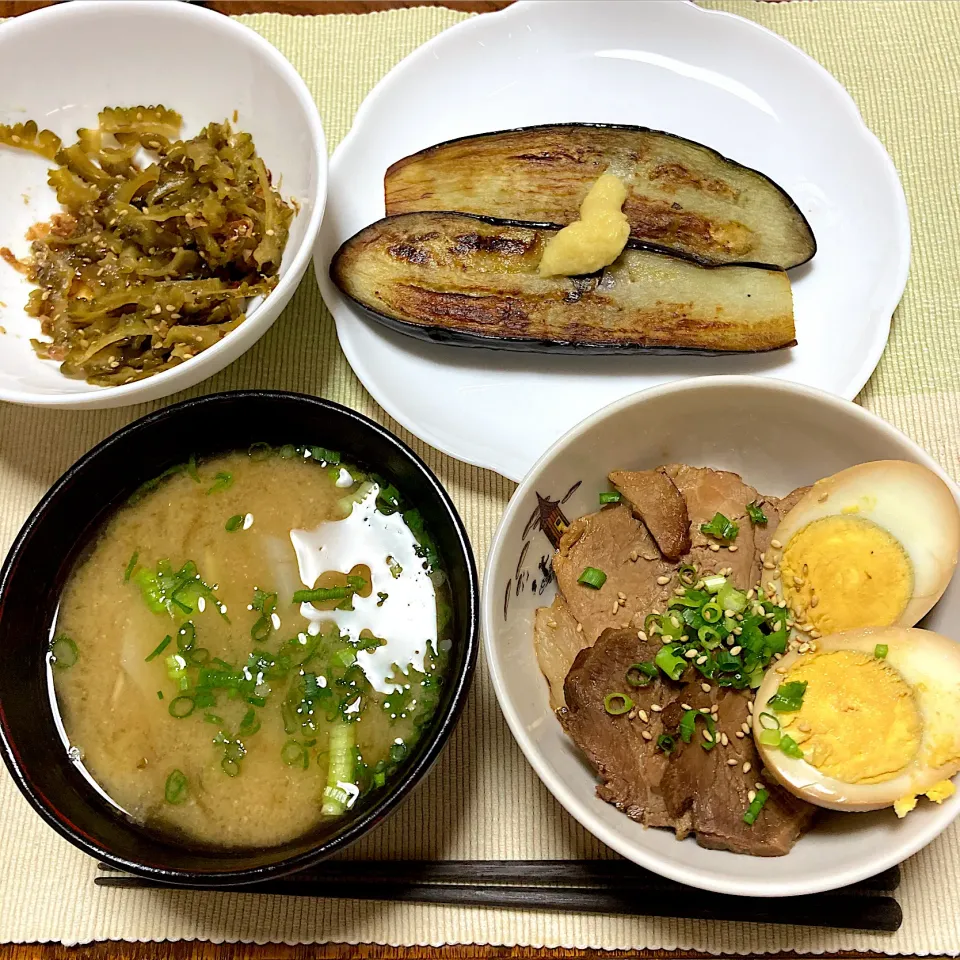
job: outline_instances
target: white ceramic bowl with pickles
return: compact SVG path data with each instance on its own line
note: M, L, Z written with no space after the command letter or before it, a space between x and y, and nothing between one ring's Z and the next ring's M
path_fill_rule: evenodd
M306 84L280 52L252 30L223 15L191 5L160 0L74 0L13 18L0 26L0 61L3 80L0 125L32 120L58 134L67 144L75 141L77 128L96 126L97 112L107 106L165 105L183 115L182 137L194 137L207 123L235 119L234 127L249 133L285 200L295 199L300 209L292 221L276 287L267 298L250 302L245 320L216 344L179 365L142 380L105 388L62 375L56 362L37 359L29 340L40 335L38 321L23 312L31 284L7 264L0 265L0 400L52 407L88 408L122 406L163 397L201 382L239 357L267 331L295 291L311 257L326 200L327 154L320 116ZM0 146L0 243L20 258L30 251L25 231L60 209L46 176L52 162L36 155Z

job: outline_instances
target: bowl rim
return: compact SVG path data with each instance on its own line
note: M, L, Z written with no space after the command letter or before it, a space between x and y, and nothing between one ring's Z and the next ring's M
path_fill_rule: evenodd
M245 885L283 876L314 865L348 846L379 824L411 794L439 758L462 714L475 670L479 652L480 594L477 566L466 528L449 494L426 463L407 444L372 419L335 401L290 391L268 390L239 390L214 393L173 404L134 420L104 439L73 463L48 490L21 527L0 569L0 617L20 556L53 502L59 499L74 477L88 469L100 454L113 446L149 432L156 423L182 411L201 413L203 408L229 401L257 402L284 399L307 405L327 415L344 416L362 430L370 431L393 447L395 452L414 466L427 487L439 498L456 537L467 572L468 592L463 601L465 632L464 668L451 679L450 706L434 729L428 749L402 770L393 790L350 823L342 833L306 851L264 866L203 872L146 866L116 855L79 830L71 829L55 812L54 805L34 790L22 764L7 726L6 715L0 698L0 755L19 790L42 819L60 835L87 854L119 870L162 883L206 888Z
M213 24L241 46L245 44L271 64L292 90L305 115L312 145L317 158L317 189L311 199L312 208L301 243L276 287L247 314L243 324L230 334L255 327L271 298L289 299L299 285L313 256L325 207L329 180L327 143L319 109L304 79L276 47L251 28L229 16L186 2L159 0L75 0L41 8L9 19L0 25L0 44L16 41L18 32L30 30L56 19L83 18L91 14L119 16L158 14L181 20L188 30L191 22ZM30 406L76 408L130 405L144 400L161 398L212 376L226 365L216 363L232 341L229 334L211 347L184 363L132 383L109 387L90 386L81 392L62 391L41 393L26 389L0 387L0 400ZM201 371L210 366L198 381L179 383L194 361L200 361ZM240 353L245 353L258 340L258 335Z
M873 876L904 861L930 843L958 816L945 806L937 808L917 835L908 841L877 848L876 855L862 865L832 875L828 866L814 883L793 880L783 872L770 880L720 879L715 870L708 872L678 863L634 843L619 830L606 826L556 773L530 737L506 690L504 661L499 653L497 608L499 603L492 574L511 527L525 520L523 504L536 485L543 470L606 419L625 409L665 396L738 388L793 395L800 402L810 401L839 416L847 416L908 447L917 462L939 475L960 505L960 488L935 460L911 438L875 414L852 402L823 391L789 381L745 375L720 375L691 378L652 387L615 401L580 422L556 441L533 465L511 498L496 529L487 554L481 603L481 628L485 659L500 708L517 744L542 782L569 814L594 836L624 857L657 874L693 887L724 894L752 897L778 897L804 895L838 889Z

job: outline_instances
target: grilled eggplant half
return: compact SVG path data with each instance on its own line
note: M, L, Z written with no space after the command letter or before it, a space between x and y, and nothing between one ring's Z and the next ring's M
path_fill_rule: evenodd
M791 288L786 272L774 269L734 266L709 268L650 250L626 249L612 265L590 276L542 278L537 272L543 249L557 229L551 226L507 224L487 218L440 212L390 216L360 231L341 246L331 263L331 276L338 288L384 323L411 336L442 342L504 349L567 352L754 352L781 348L795 344Z
M462 212L521 222L541 222L564 226L575 220L586 192L606 170L625 181L629 192L623 209L631 226L631 245L663 250L709 266L730 263L772 265L786 270L810 260L816 252L816 243L808 222L790 197L768 177L727 158L705 146L670 134L641 127L577 124L532 127L468 137L436 145L392 164L385 176L386 215L439 210Z

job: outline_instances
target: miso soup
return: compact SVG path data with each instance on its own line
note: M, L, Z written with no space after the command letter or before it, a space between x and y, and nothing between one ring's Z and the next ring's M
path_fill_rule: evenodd
M142 487L115 512L71 573L63 591L48 660L56 702L70 754L113 803L143 825L197 844L230 847L277 845L350 812L365 794L383 789L406 759L436 708L451 643L448 587L435 545L419 514L394 487L322 448L256 445L249 450L175 468Z

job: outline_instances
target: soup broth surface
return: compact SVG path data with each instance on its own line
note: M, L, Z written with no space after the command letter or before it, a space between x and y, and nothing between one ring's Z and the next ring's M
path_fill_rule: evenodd
M435 549L417 511L409 510L393 487L321 449L260 446L183 467L144 487L113 515L68 579L62 595L49 662L53 688L70 753L109 798L139 823L202 845L260 847L281 844L351 810L361 795L382 788L401 765L436 707L449 641L447 588Z

